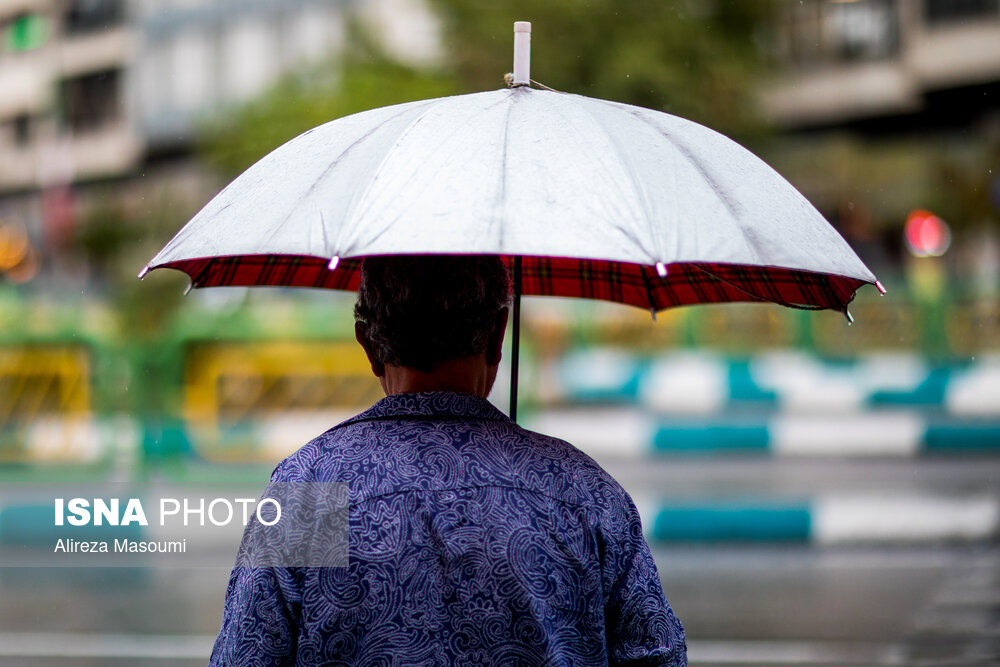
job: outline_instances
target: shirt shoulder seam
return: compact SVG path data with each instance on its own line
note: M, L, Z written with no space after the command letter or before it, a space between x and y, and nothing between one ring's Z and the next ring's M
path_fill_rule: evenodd
M573 502L532 488L501 484L480 484L451 487L436 489L403 489L365 497L357 501L357 504L365 503L369 501L401 494L414 493L438 493L459 491L473 489L496 488L514 490L523 492L546 498L571 507L582 508L589 511L587 504L582 502Z
M407 420L450 421L477 421L504 422L509 420L503 417L474 416L466 415L432 414L412 413L414 414L398 414L376 415L365 417L357 417L349 419L328 429L324 434L352 425L365 422L380 421Z

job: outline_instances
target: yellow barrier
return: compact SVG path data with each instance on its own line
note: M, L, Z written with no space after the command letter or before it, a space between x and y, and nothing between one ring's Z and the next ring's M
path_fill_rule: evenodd
M92 416L89 349L81 345L61 344L19 344L0 347L0 463L38 462L71 462L92 461L100 455L100 440L96 423Z
M198 344L190 347L185 356L184 415L193 448L203 459L218 462L277 460L339 421L361 410L383 396L361 348L352 342L289 342Z

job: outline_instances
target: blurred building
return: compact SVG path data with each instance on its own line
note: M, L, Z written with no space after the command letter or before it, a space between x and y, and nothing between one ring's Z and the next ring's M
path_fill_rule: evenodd
M787 67L786 74L764 92L764 106L770 117L785 127L809 128L845 125L889 131L956 126L984 121L1000 122L1000 2L994 0L798 0L785 4L775 46L779 58Z
M72 171L82 175L97 175L128 168L137 158L138 143L128 127L122 103L127 65L133 46L133 35L125 23L122 2L82 2L56 3L45 0L0 2L0 23L4 36L0 58L0 90L5 91L0 101L0 186L4 191L23 190L69 178Z
M349 13L368 22L374 33L413 60L434 58L437 41L434 22L419 0L73 0L0 0L0 272L15 280L33 276L39 262L19 273L16 266L33 252L57 260L83 209L89 188L135 184L142 177L147 191L158 176L210 190L218 185L201 177L193 160L175 163L191 153L197 124L207 116L260 94L283 74L336 53L343 44ZM16 239L26 253L14 252L5 239ZM170 170L161 168L165 160L174 162Z
M997 224L1000 208L1000 0L786 0L781 3L771 46L778 74L761 90L762 110L786 137L783 170L853 244L865 261L882 271L904 272L914 298L943 298L947 287L992 300L1000 293L1000 231ZM903 227L919 213L932 210L956 230L955 244L943 243L939 253L913 249Z

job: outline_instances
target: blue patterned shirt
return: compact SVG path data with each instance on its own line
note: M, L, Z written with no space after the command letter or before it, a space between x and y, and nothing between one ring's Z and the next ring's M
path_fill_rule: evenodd
M349 487L350 566L342 568L235 568L229 580L222 626L211 657L211 665L644 665L686 665L684 631L666 600L633 503L625 491L590 458L566 442L522 429L483 398L445 392L393 395L315 439L276 466L271 482L345 482Z

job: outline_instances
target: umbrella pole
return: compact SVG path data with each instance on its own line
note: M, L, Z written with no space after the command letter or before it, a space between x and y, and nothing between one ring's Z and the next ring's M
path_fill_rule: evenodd
M514 294L513 305L511 372L509 417L515 422L517 421L517 399L519 356L520 322L520 308L522 284L521 257L516 255L513 264L513 290Z

